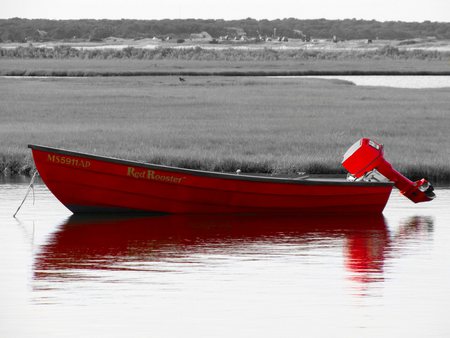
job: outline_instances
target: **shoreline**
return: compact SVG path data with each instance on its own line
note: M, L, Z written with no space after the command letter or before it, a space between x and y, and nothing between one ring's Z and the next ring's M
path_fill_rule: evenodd
M422 178L426 178L435 186L448 186L450 183L450 168L445 168L445 170L440 170L443 168L435 167L429 164L425 170L422 166L418 165L416 166L396 166L395 169L410 180L414 181ZM4 154L0 154L0 177L5 178L31 177L36 169L31 154L23 156L22 159L18 159L17 156L8 156ZM279 168L278 172L298 172L307 167L313 168L313 171L305 172L308 174L318 174L343 175L347 174L344 168L331 166L324 163L310 162L312 163L304 163L301 168ZM241 166L248 169L243 173L252 174L278 174L272 170L268 166L262 170L254 170L262 167L256 166L250 162L246 163L240 162ZM234 170L224 170L227 168L234 168L236 163L231 162L227 163L222 163L223 169L217 168L216 172L223 172L234 173ZM179 167L197 170L204 170L201 166L189 165L183 167L181 163L185 163L185 159L179 159L180 164ZM434 173L426 175L426 171ZM176 167L178 165L171 164L170 166ZM160 165L165 163L156 163ZM192 162L196 162L195 158Z
M65 78L78 77L123 77L146 76L213 76L236 77L256 77L297 76L450 76L450 70L446 71L367 71L355 70L341 71L323 71L317 70L295 71L203 71L127 71L111 72L107 71L103 72L87 71L63 71L35 70L31 71L25 70L18 70L4 71L0 70L0 76L7 77L61 77Z

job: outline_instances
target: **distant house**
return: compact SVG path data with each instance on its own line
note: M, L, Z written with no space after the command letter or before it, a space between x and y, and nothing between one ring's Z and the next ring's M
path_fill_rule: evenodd
M303 33L303 31L299 30L293 30L294 33L296 37L298 37L303 41L310 41L311 39L310 37Z
M37 32L41 38L45 38L48 34L46 31L42 30L39 30L38 28Z
M236 41L240 40L242 36L246 36L247 35L245 31L242 28L238 27L226 27L227 32L227 36L228 36L230 40L234 40Z
M304 31L294 29L293 31L295 35L296 36L297 36L303 40L304 40L306 39L306 35L302 32Z
M212 37L209 33L204 31L205 32L198 33L194 33L190 34L190 39L195 40L211 40L212 38Z
M47 38L48 34L46 31L37 29L35 33L32 37L33 37L32 39L39 41L45 40Z

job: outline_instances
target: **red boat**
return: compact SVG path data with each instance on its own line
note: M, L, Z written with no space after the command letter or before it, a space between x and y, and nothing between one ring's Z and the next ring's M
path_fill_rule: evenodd
M69 209L74 213L95 212L93 213L123 212L166 213L170 214L185 213L297 213L301 212L320 213L381 213L387 202L394 183L386 179L379 182L382 175L378 173L369 180L355 178L352 182L344 177L325 177L309 176L285 177L253 174L208 172L143 163L35 145L30 145L37 170L50 191ZM347 158L359 155L359 148L353 145L352 154L346 153Z

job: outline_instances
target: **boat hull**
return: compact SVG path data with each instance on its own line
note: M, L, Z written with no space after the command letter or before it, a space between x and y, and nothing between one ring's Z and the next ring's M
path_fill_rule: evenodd
M392 183L348 182L344 179L282 178L266 176L227 174L183 169L123 160L34 145L30 145L37 170L50 191L69 209L74 213L102 213L131 212L181 214L205 213L295 213L303 212L314 213L381 213L385 206L392 190Z

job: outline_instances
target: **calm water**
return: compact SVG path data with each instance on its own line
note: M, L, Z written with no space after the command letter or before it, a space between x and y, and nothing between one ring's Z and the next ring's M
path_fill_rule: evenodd
M450 76L287 76L285 77L276 77L279 78L309 78L332 79L344 80L352 82L356 85L363 86L380 86L402 88L420 89L421 88L450 88Z
M329 79L339 79L353 82L355 85L366 86L382 86L402 88L441 88L450 87L450 76L332 76L328 77L323 77Z
M0 190L0 337L450 337L450 323L447 312L450 300L450 189L437 189L438 199L428 204L414 205L394 191L383 217L285 217L229 216L225 217L175 216L148 218L97 219L73 217L41 184L35 187L35 206L31 195L15 220L11 216L21 202L28 186L24 183L2 183Z
M335 79L348 81L352 82L356 85L365 86L380 86L402 88L420 89L423 88L450 88L450 76L271 76L268 78L279 79L284 79L288 78L297 79L309 78L328 79ZM17 76L0 76L0 78L23 80L51 80L56 78L67 79L67 80L74 79L83 79L79 77L63 77Z

